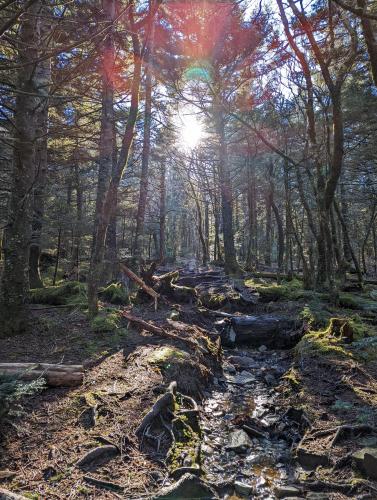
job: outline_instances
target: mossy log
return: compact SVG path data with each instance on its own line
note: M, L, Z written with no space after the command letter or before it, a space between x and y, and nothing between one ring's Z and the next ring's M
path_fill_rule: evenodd
M25 380L34 380L40 378L44 378L47 385L55 387L63 386L80 386L83 382L84 374L83 365L63 365L55 364L33 363L0 363L0 373L9 376L13 376Z

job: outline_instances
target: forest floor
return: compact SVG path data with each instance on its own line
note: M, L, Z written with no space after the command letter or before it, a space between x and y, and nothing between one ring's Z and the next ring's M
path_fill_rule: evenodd
M76 388L49 388L20 400L1 426L0 487L32 499L105 498L190 498L187 489L197 498L377 498L377 302L374 288L343 293L337 306L330 305L326 294L305 291L297 280L277 285L273 279L249 278L243 284L258 300L254 303L237 302L236 291L240 285L228 280L202 293L202 306L170 298L156 310L148 301L130 306L104 305L104 315L118 314L116 328L102 328L89 322L82 309L32 303L31 310L36 322L33 331L24 335L0 340L0 362L36 362L85 364L84 384ZM282 346L277 333L277 344L260 341L260 345L232 344L220 349L215 331L216 313L241 317L245 315L276 316L294 319L295 345ZM138 433L139 426L158 398L164 398L172 381L178 382L174 407L159 414L151 424ZM135 327L119 314L125 310L177 337L166 338ZM353 331L353 341L349 343L330 326L333 317L344 319ZM185 489L174 481L187 472L193 474ZM99 455L80 466L77 462L93 450L100 450ZM203 481L193 479L202 470ZM188 280L193 273L182 271ZM187 423L193 415L199 420Z

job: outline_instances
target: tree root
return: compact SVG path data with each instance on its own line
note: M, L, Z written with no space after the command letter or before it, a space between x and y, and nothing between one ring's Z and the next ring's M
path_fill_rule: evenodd
M124 488L124 487L116 483L111 482L92 477L92 476L85 475L83 478L86 482L97 487L107 489L111 491L116 491L123 492Z
M329 435L335 433L334 437L330 444L330 449L342 438L344 434L365 433L377 433L377 428L366 424L360 424L358 425L343 425L336 427L320 430L317 431L308 436L305 436L304 439L313 439Z
M161 413L168 411L166 410L174 411L174 398L176 391L176 382L172 382L169 386L168 391L159 398L155 403L152 408L145 416L136 431L136 436L140 438L144 435L147 428L151 426L154 420L159 417Z
M336 431L335 435L330 444L330 448L332 448L341 438L345 434L350 433L348 434L353 434L357 432L361 432L363 433L368 432L373 433L377 433L377 429L376 428L366 424L362 424L353 426L349 425L343 425L338 427Z

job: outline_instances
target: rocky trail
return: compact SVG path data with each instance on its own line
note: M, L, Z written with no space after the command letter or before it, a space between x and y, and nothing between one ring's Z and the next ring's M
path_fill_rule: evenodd
M376 413L373 401L374 373L349 362L329 361L324 358L301 358L298 366L296 350L306 332L304 323L297 313L297 304L286 301L267 301L257 291L238 280L230 280L219 270L197 269L193 262L177 272L165 268L142 289L139 302L132 307L117 309L128 329L124 339L119 333L113 351L89 363L83 361L86 371L83 386L69 390L53 388L25 401L25 411L3 432L0 480L6 489L0 491L0 498L11 499L9 490L23 498L75 498L178 499L304 498L313 499L376 498ZM352 370L357 370L358 401L352 399L352 414L339 413L339 408L349 393L350 385L344 385ZM67 361L82 361L80 352L69 352L69 346L65 345ZM45 361L59 362L60 350L45 352ZM81 326L85 323L77 311L71 319ZM358 421L360 411L368 412L368 421ZM157 296L159 304L156 311L153 302ZM344 347L352 351L355 344Z

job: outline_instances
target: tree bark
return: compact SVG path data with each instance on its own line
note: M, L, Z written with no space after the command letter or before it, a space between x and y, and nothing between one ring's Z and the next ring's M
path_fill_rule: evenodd
M151 133L152 111L152 65L154 46L154 23L152 23L151 31L149 41L149 45L145 57L145 99L144 122L144 130L142 156L141 174L138 207L136 219L136 228L133 251L134 255L139 261L142 256L143 247L144 225L148 191L148 181L149 165L150 151Z
M21 22L18 45L19 66L14 121L15 125L12 183L12 187L9 205L8 220L4 233L3 249L4 253L4 268L2 278L0 302L0 315L2 319L2 334L15 334L26 330L28 323L28 314L26 304L26 299L29 288L29 249L31 233L31 212L32 193L35 181L35 165L36 115L35 111L41 103L39 95L39 84L34 61L38 59L38 49L40 29L40 21L39 14L41 5L39 0L30 6L28 11L24 14Z

